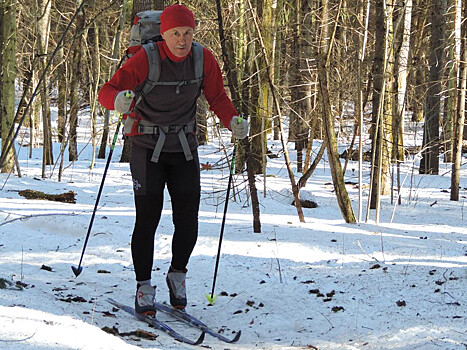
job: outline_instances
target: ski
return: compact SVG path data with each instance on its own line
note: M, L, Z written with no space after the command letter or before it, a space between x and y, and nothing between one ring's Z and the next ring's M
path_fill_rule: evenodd
M144 316L136 314L134 308L124 304L122 304L111 298L107 299L107 301L116 307L134 316L139 320L143 321L157 329L162 331L170 336L176 340L187 344L194 345L199 345L203 342L205 335L204 330L196 341L191 340L183 336L163 322L156 319L158 318L148 316Z
M233 339L230 339L220 334L209 327L201 321L195 317L191 315L185 311L179 310L158 302L155 302L156 309L170 315L179 320L183 321L192 326L197 328L206 333L224 342L229 343L234 343L238 341L241 335L241 331L238 331Z

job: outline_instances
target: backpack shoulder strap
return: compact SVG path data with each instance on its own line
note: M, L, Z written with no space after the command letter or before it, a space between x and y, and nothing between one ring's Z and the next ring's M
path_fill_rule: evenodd
M143 86L143 92L146 96L154 87L159 80L161 71L161 61L158 47L156 43L149 43L142 46L145 50L148 58L148 74L144 88Z
M200 87L202 83L202 80L204 76L204 59L203 46L198 42L193 42L192 45L192 51L193 55L194 67L195 78L198 82L198 86Z
M158 85L176 86L176 93L179 93L180 86L195 83L198 85L199 90L201 87L204 75L204 59L203 46L197 42L193 42L192 45L194 71L195 79L187 81L159 82L161 70L161 60L157 43L151 43L153 42L143 45L143 46L148 58L148 75L144 85L138 93L138 97L135 105L137 104Z
M153 90L159 80L160 76L161 68L161 61L158 46L157 48L157 43L150 42L142 46L145 51L148 59L148 75L143 87L138 93L139 95L135 105L139 103L143 98Z

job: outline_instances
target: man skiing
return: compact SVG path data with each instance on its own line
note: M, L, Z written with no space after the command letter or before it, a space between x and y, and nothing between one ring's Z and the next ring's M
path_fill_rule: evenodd
M201 83L195 76L193 35L196 26L193 13L184 5L171 5L164 9L160 18L161 23L160 30L163 40L155 43L160 59L160 80L149 93L141 93L148 77L150 63L146 49L141 49L128 60L100 90L99 101L105 108L129 115L129 119L137 122L134 134L129 134L131 142L131 156L130 165L133 183L136 219L131 242L132 257L135 271L137 288L135 299L135 311L142 315L154 315L156 311L154 304L156 289L151 284L155 233L162 213L164 188L167 187L171 199L174 228L171 264L166 277L171 305L179 309L185 309L187 302L185 282L188 262L197 240L198 232L198 214L200 198L200 167L197 149L198 145L195 133L196 102L202 90L214 114L232 131L233 138L244 139L248 133L248 122L240 117L224 89L221 71L213 53L202 47L203 63L203 75Z

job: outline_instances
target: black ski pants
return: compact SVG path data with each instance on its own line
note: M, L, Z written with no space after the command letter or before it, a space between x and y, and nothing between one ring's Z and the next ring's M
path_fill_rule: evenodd
M178 270L185 269L197 240L198 232L198 215L200 199L200 170L198 154L196 150L192 151L194 159L187 161L183 152L177 153L162 152L158 163L151 162L152 150L132 146L131 167L135 195L136 219L131 244L132 257L137 281L150 280L153 263L155 233L161 217L164 199L164 189L166 185L170 196L172 208L172 217L174 228L172 243L172 267Z

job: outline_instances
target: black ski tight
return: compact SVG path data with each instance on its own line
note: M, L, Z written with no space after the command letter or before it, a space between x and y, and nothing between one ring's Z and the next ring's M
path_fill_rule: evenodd
M172 218L174 226L174 231L172 243L172 258L171 265L178 270L183 270L186 266L196 243L198 232L198 214L200 198L200 183L199 162L197 152L192 150L194 160L186 161L184 153L161 153L158 164L150 161L152 150L147 150L146 164L132 164L132 167L145 166L145 194L135 194L136 220L132 237L131 248L137 282L150 279L153 262L155 233L161 217L164 199L164 189L166 184L171 199L172 209ZM135 183L135 173L132 168L133 179Z

